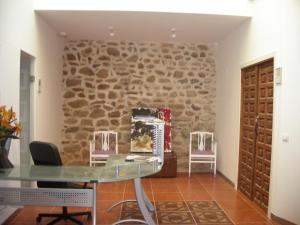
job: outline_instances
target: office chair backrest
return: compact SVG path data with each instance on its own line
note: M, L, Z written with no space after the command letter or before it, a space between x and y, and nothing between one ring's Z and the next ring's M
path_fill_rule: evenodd
M30 143L30 151L35 165L51 165L58 166L62 165L62 163L58 149L55 145L50 143L37 141L34 141Z
M32 158L35 165L54 166L61 166L62 162L58 149L55 145L50 143L37 141L32 141L29 145ZM38 187L51 188L61 188L66 187L67 183L65 182L44 182L38 181L37 184Z

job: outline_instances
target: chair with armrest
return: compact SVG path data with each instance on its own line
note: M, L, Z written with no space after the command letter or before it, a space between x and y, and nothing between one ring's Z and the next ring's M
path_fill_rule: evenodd
M211 169L213 168L214 175L216 175L216 168L217 148L217 144L214 140L214 134L211 132L206 132L196 131L190 133L189 157L189 176L191 172L191 164L194 163L200 163L209 164L211 165Z
M32 141L29 146L33 161L35 165L56 166L61 166L62 164L61 158L59 152L57 148L54 144L44 142L36 141ZM47 225L51 225L62 220L70 220L77 224L81 225L83 223L73 217L77 216L81 216L86 215L91 218L91 211L79 212L69 213L66 206L62 206L62 213L51 214L45 213L39 214L36 219L39 223L43 217L57 217ZM86 184L82 186L78 184L69 182L53 182L37 181L38 188L60 188L81 189L85 188Z

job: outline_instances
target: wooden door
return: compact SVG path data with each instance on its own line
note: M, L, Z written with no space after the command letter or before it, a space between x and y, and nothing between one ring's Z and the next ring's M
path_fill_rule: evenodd
M268 207L270 176L271 156L272 134L273 100L273 58L264 62L242 69L241 117L239 170L238 188L249 198L255 202L266 211Z

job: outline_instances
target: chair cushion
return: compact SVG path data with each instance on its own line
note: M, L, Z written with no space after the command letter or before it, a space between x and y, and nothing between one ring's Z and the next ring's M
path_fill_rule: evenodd
M91 153L94 155L111 155L116 154L116 151L113 149L111 149L107 151L101 149L97 149Z
M215 155L213 154L215 153L210 150L206 150L200 151L202 150L193 149L195 150L192 150L191 154L194 155Z

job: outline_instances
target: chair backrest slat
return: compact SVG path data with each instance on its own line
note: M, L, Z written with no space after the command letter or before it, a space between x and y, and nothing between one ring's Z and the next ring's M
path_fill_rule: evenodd
M192 148L193 142L195 146L195 142L193 140L193 136L196 136L197 138L197 144L196 149L199 151L210 151L214 152L214 140L213 133L211 132L204 132L198 131L196 132L191 132L190 137L190 148Z
M100 146L99 150L104 151L112 151L112 150L116 152L117 155L118 153L118 137L117 132L111 131L94 131L93 134L93 138L92 147L95 151L99 147L95 144L99 143L100 145ZM113 142L114 141L116 142Z
M204 151L205 147L205 141L204 134L203 133L199 133L198 138L198 148L200 151Z
M110 144L109 139L109 133L106 132L101 134L102 148L103 151L108 151L109 149L109 142Z

